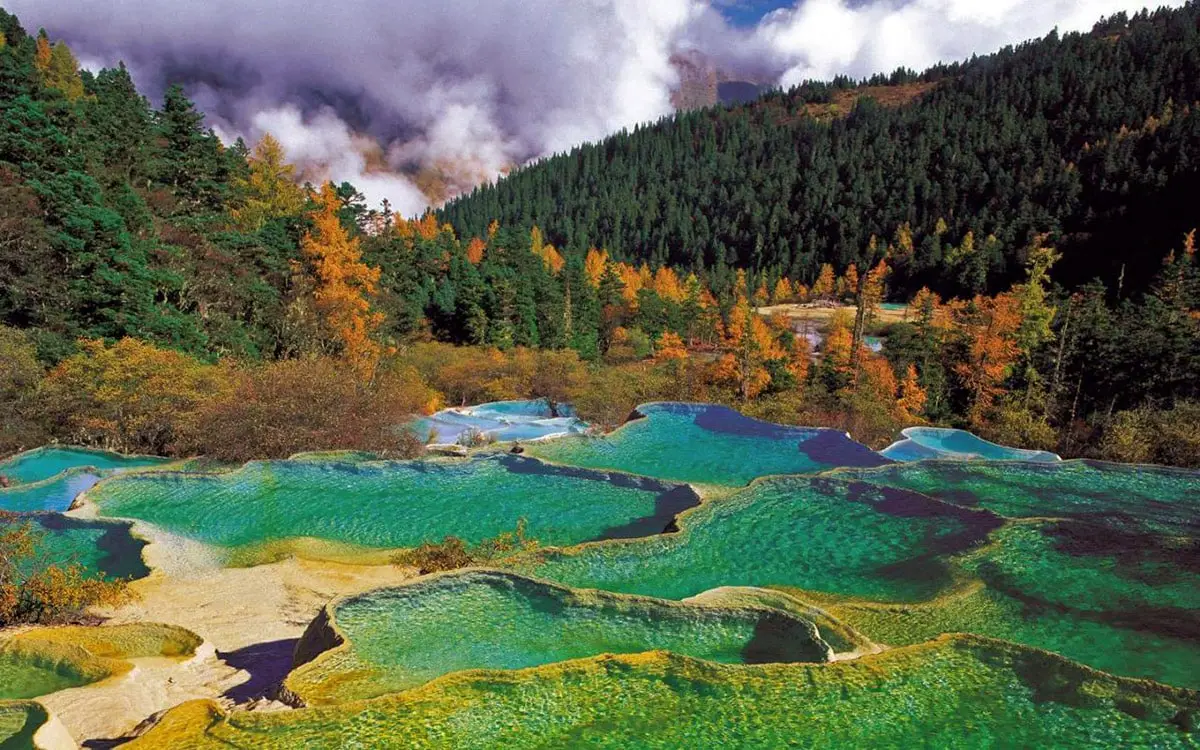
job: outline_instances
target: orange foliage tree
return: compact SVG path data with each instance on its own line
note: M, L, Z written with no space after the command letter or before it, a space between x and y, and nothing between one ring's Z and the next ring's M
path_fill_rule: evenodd
M688 352L681 337L677 334L668 330L662 333L656 343L655 354L655 358L661 361L684 360L688 359Z
M301 251L311 270L315 303L333 347L362 374L369 378L381 353L381 347L372 336L383 321L384 314L372 311L370 297L375 294L381 271L362 262L358 239L351 237L339 220L340 201L332 183L326 183L315 197L317 208L309 215L314 228L301 239ZM424 218L418 226L418 232L426 222ZM425 219L434 219L429 213Z
M1021 353L1015 336L1021 324L1020 301L1011 294L1006 293L991 297L977 296L968 303L955 303L952 308L956 332L964 339L966 356L952 368L970 397L969 419L977 427L985 425L997 400L1004 392L1004 382Z
M925 390L920 385L915 365L910 363L907 368L904 379L901 384L898 404L904 417L910 419L918 419L923 412L927 397Z
M775 304L789 301L793 298L794 290L789 280L785 277L781 277L775 284L772 294L772 300Z
M853 297L857 295L859 291L859 276L856 264L851 263L847 268L843 276L837 280L836 287L837 297L842 298Z
M479 265L482 261L484 257L486 248L486 243L478 237L473 237L468 243L465 249L466 259L474 265Z
M589 283L595 288L599 289L601 278L603 277L608 264L608 255L606 251L590 248L585 257L584 267L585 273Z
M561 255L554 246L544 241L544 236L538 227L534 226L531 231L531 252L542 260L545 267L554 274L559 273L565 265L565 261Z
M828 264L823 264L820 270L819 274L810 291L811 298L819 300L832 298L835 290L835 275L832 265Z
M722 342L725 352L717 363L716 378L735 387L741 400L746 401L760 394L771 382L770 374L765 365L768 361L782 359L785 355L767 324L754 312L745 296L739 297L731 312Z
M653 290L662 300L673 302L681 302L685 296L684 288L673 269L664 265L655 272L653 282Z

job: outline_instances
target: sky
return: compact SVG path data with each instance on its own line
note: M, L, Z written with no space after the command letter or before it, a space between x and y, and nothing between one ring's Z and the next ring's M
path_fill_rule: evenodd
M29 30L45 27L53 38L65 40L91 70L125 60L140 88L155 100L169 83L180 82L227 143L241 136L251 145L270 131L309 180L351 180L375 207L385 196L396 211L409 216L514 167L671 113L671 91L679 83L671 55L699 49L725 71L784 86L846 73L855 77L961 59L1058 30L1087 30L1103 15L1142 9L1145 0L430 0L343 0L339 3L281 0L3 0Z

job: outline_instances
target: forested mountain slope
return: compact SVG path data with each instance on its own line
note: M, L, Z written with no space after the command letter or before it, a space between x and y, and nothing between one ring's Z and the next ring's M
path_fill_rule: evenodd
M505 225L538 224L555 245L605 247L617 257L696 268L731 265L812 282L823 263L864 265L871 235L890 240L903 224L911 226L915 246L910 256L893 258L892 292L903 295L927 284L944 295L1002 290L1020 274L1024 248L1041 232L1065 254L1054 277L1072 285L1100 277L1114 287L1124 267L1126 290L1145 287L1181 234L1199 224L1200 164L1200 4L1193 2L1180 9L1105 19L1089 33L1050 36L960 64L938 66L918 76L904 71L867 83L930 87L917 101L894 108L865 97L844 118L830 119L824 104L844 96L852 81L806 85L731 109L717 108L684 114L539 162L447 205L441 214L465 235L481 234L492 219ZM887 101L886 89L872 89L876 99Z

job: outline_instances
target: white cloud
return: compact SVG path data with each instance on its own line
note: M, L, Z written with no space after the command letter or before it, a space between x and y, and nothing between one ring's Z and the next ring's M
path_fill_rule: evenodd
M670 91L678 82L669 57L680 49L698 49L730 68L790 85L804 79L889 72L902 65L918 69L1044 34L1056 26L1063 30L1087 28L1103 15L1142 7L1136 0L806 0L770 14L754 29L732 29L707 0L351 0L335 5L289 0L8 0L5 7L21 16L27 28L48 27L52 34L66 38L89 66L124 58L140 84L153 94L180 80L224 138L244 136L250 141L270 129L304 167L354 182L375 202L385 195L406 213L417 213L426 202L402 170L434 170L457 191L507 168L670 113ZM364 149L363 136L371 136L379 148Z

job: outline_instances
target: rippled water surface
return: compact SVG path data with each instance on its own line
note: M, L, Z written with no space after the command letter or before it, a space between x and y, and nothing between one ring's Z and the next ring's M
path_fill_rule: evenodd
M374 696L419 685L443 674L474 668L515 669L607 653L632 653L660 649L725 663L812 661L824 653L812 644L804 623L779 613L750 610L727 610L638 599L575 593L520 577L480 571L441 577L400 588L378 591L345 601L336 608L337 622L352 646L351 652L315 662L303 681L326 682L304 692L305 700L323 702Z
M561 464L616 470L677 481L739 486L767 475L813 472L840 466L876 466L890 462L836 430L791 427L754 420L722 406L673 403L656 403L637 407L642 418L632 420L606 437L570 437L527 446L530 454Z
M937 556L978 544L998 520L990 515L957 508L914 494L867 485L798 477L764 480L732 497L707 503L684 518L681 533L628 542L588 546L577 551L550 553L528 564L536 575L576 586L678 599L725 585L760 586L780 585L887 601L915 600L933 596L950 583L947 567Z
M99 485L88 493L105 516L143 520L176 534L223 547L236 547L304 537L370 548L411 547L452 534L473 543L514 529L519 519L527 519L529 536L545 544L573 544L593 539L660 533L678 511L698 501L690 489L653 480L550 466L519 456L498 455L464 460L389 462L357 462L283 461L250 463L238 471L219 475L160 473L120 476Z
M131 469L168 463L169 459L149 456L127 456L111 452L72 448L45 447L20 454L0 462L0 473L17 483L30 483L42 481L70 469L85 467L103 470Z

